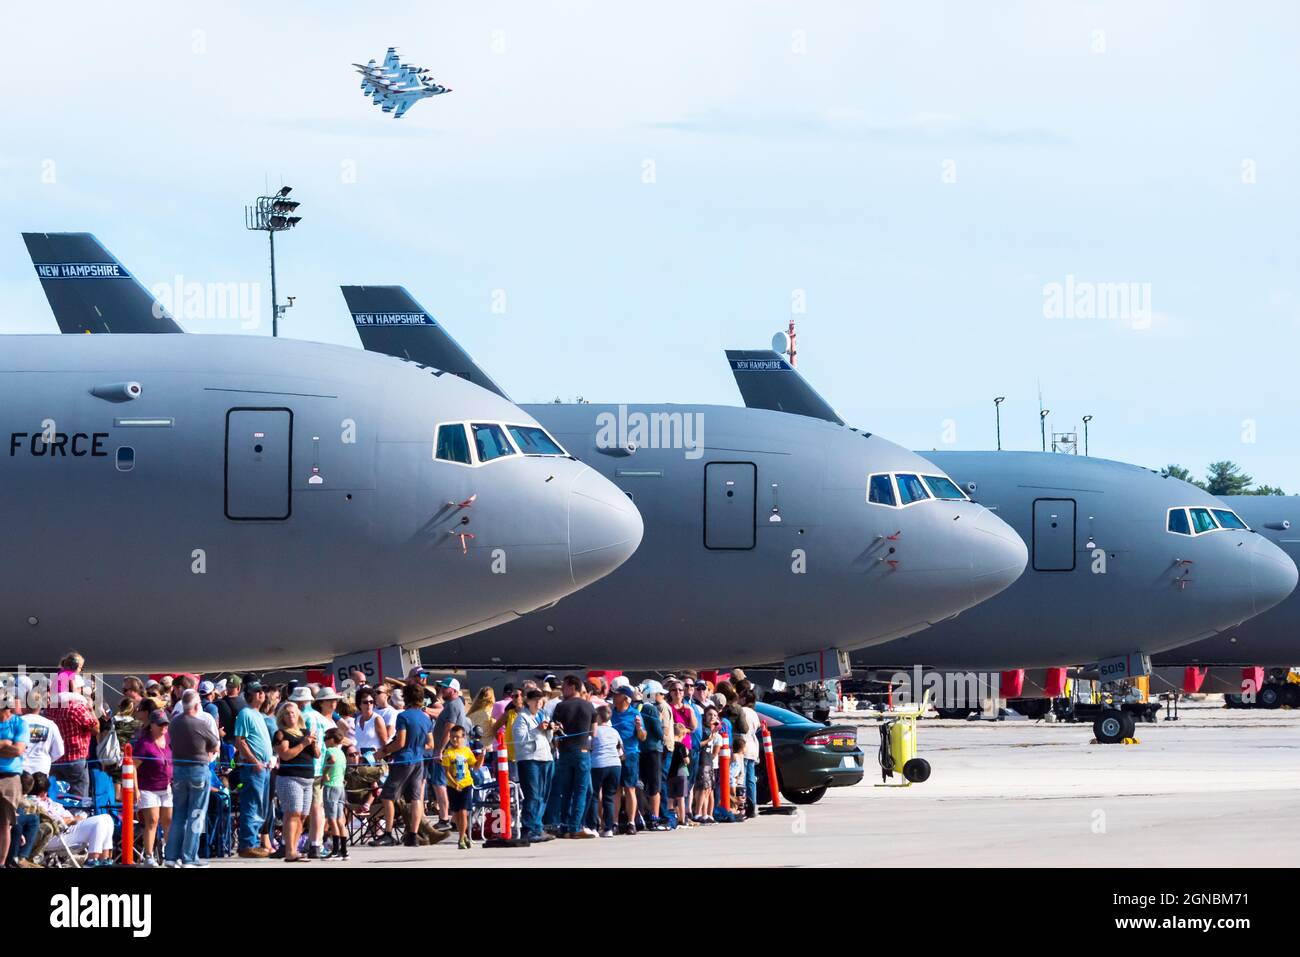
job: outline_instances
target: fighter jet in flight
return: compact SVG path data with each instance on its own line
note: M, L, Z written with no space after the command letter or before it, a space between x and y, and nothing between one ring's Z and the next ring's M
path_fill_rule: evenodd
M382 64L377 64L373 58L365 65L353 63L354 67L362 77L360 87L385 113L393 113L395 118L401 118L415 102L422 99L451 92L451 88L436 83L425 68L401 62L394 47L390 47Z

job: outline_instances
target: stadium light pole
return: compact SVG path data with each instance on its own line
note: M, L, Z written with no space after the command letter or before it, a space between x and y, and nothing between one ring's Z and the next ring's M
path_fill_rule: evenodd
M1046 452L1045 427L1045 421L1051 411L1047 409L1042 409L1040 412L1040 434L1042 446L1042 451Z
M1082 420L1084 428L1085 450L1085 456L1088 456L1088 423L1092 420L1093 416L1089 414L1082 417Z
M997 443L997 450L1001 450L1000 425L1000 405L1005 400L1005 396L1000 396L993 399L995 406L996 431Z
M300 203L287 198L293 187L283 186L274 196L258 196L253 206L246 206L246 227L250 230L267 232L269 239L272 304L272 337L278 336L278 320L283 313L283 308L278 304L276 286L274 233L295 227L302 217L294 214Z

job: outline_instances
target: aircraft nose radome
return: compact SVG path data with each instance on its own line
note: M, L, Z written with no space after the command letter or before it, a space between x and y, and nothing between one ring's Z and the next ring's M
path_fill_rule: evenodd
M1260 536L1252 549L1251 568L1254 602L1254 613L1259 614L1280 603L1295 589L1300 573L1291 558L1273 543Z
M596 471L586 466L574 481L569 496L569 550L573 583L581 588L612 572L631 556L640 544L644 528L640 513L626 495Z
M1018 533L991 511L984 508L970 526L973 532L971 546L972 586L977 603L993 597L1014 583L1024 571L1028 562L1028 548Z

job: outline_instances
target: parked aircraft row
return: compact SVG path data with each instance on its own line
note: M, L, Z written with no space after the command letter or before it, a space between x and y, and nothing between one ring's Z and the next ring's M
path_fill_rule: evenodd
M1119 660L1231 665L1293 659L1295 562L1260 528L1267 503L1222 502L1184 482L1134 466L1087 457L1013 452L911 452L843 422L777 353L729 353L746 408L693 405L517 405L401 286L342 288L368 356L351 349L264 338L173 335L18 337L4 358L0 415L14 439L3 476L16 492L23 554L7 553L0 582L0 655L22 661L77 643L106 668L164 660L198 667L302 663L381 644L423 645L426 664L485 668L588 666L644 668L772 663L803 652L852 650L856 665L984 669L1048 667ZM63 332L182 332L126 270L89 234L24 234ZM57 434L100 433L104 462L56 455Z

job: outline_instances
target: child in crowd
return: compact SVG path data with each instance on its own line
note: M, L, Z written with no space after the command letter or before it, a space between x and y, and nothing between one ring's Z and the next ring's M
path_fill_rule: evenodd
M688 733L685 725L677 722L674 726L674 738L675 742L669 766L668 794L670 810L675 816L679 826L694 826L688 819L686 801L690 770L690 751L688 743Z
M715 706L704 709L700 731L701 736L700 765L697 774L693 796L694 809L693 820L701 824L713 824L714 784L721 746L720 724Z
M442 755L442 764L445 771L449 811L459 835L458 848L467 850L472 844L469 832L468 815L473 786L472 770L480 764L480 759L466 744L466 735L463 727L455 725L450 729L449 739Z
M732 741L732 755L730 761L730 775L731 801L730 806L733 813L741 817L745 814L747 797L745 787L745 763L747 756L745 749L746 744L744 736L736 735Z
M336 727L327 730L324 736L326 747L323 770L324 783L323 796L323 808L325 819L325 835L331 839L331 856L344 859L348 858L348 849L345 813L345 775L347 768L347 759L342 747L345 736L344 731Z

